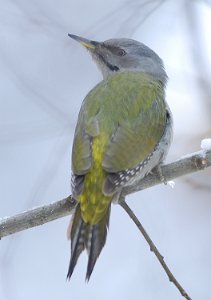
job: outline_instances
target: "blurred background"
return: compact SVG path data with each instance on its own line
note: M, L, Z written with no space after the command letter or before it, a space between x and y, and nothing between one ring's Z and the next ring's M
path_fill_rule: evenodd
M86 0L0 0L0 217L10 216L34 207L62 199L70 194L70 159L74 129L82 100L90 89L103 78L85 50L67 36L68 32L100 41L115 37L128 37L141 41L157 52L164 61L169 78L167 90L167 99L174 117L174 138L167 161L172 161L183 155L199 150L201 139L211 136L211 1L202 1L181 0L176 1L110 0L104 1ZM69 221L68 217L4 238L0 242L0 300L48 299L101 300L116 299L177 300L182 298L176 288L169 282L165 273L143 238L121 207L113 205L107 243L97 263L89 284L85 284L85 276L87 257L85 251L80 258L70 283L65 281L70 255L70 245L66 238L66 229ZM204 171L175 180L175 189L162 185L131 195L128 199L128 204L133 208L164 257L171 270L193 299L211 300L210 280L211 276L211 168Z

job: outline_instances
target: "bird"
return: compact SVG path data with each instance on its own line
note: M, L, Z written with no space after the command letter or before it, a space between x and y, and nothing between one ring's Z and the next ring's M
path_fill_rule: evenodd
M75 131L72 149L72 169L71 182L72 196L76 201L76 207L69 226L68 237L71 241L71 256L67 276L70 280L79 257L83 250L87 250L88 258L86 281L89 281L96 262L105 244L108 230L111 204L119 201L123 188L136 185L149 173L159 169L165 159L172 141L173 123L172 113L165 99L165 91L168 78L161 58L150 48L138 41L126 38L117 38L99 42L68 33L70 38L78 42L85 47L102 73L103 79L90 91L82 102Z

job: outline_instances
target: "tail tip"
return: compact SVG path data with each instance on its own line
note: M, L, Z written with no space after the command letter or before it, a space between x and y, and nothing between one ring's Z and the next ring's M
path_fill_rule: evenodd
M91 273L88 269L87 271L85 279L85 282L88 283L90 279L92 272L91 270Z
M72 272L68 271L66 278L67 281L70 281L72 274Z

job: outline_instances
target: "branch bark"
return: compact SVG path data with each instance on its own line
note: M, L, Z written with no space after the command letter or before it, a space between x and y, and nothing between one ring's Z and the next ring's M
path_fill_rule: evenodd
M46 205L31 209L25 212L16 215L11 217L7 217L0 219L0 238L22 231L26 229L41 225L61 217L63 217L72 213L76 203L75 202L70 195L66 198L62 200ZM202 150L198 152L193 153L178 160L172 163L164 165L161 168L162 174L167 182L168 181L187 174L196 172L204 169L211 166L211 150L206 151ZM122 194L123 197L141 190L151 187L160 183L160 179L155 172L147 175L136 187L127 187L123 189Z

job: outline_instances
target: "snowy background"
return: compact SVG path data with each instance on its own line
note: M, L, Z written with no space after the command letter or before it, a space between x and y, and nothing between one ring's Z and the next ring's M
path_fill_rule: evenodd
M185 154L196 151L200 148L201 138L211 137L211 1L202 1L180 0L176 1L110 0L103 1L91 0L0 0L0 217L12 215L38 205L46 204L66 197L70 192L70 162L73 133L82 100L90 89L101 80L101 75L85 50L67 36L68 32L101 41L114 37L131 37L143 42L156 51L163 59L170 79L167 91L167 98L174 117L174 139L167 161L172 161ZM66 229L69 221L68 217L4 238L0 242L0 300L71 299L75 300L114 299L178 300L182 298L177 290L168 280L166 275L135 226L120 207L113 206L107 243L97 263L89 284L84 281L87 261L86 252L81 256L70 283L65 280L69 261L70 245L66 238ZM128 197L128 202L143 223L174 274L194 300L211 300L211 294L211 169L176 180L175 189L161 185Z

